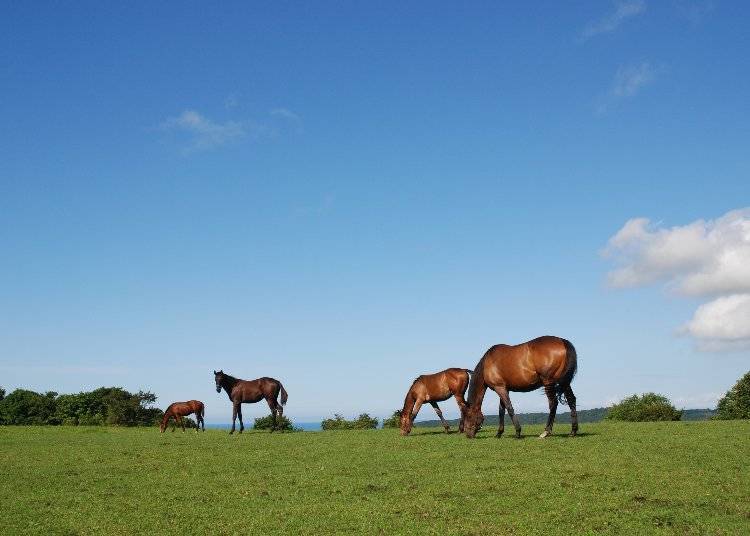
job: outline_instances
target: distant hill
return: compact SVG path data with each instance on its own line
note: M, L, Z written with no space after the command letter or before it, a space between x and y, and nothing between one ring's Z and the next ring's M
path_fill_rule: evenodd
M596 408L587 410L578 410L578 417L579 423L598 422L603 420L607 414L608 408ZM707 420L711 418L716 414L715 410L709 409L684 409L681 420L686 421L694 421ZM522 424L546 424L548 412L536 412L534 413L528 413L518 414ZM428 427L441 427L440 420L436 420L421 421L415 422L415 426ZM494 413L485 416L484 426L498 425L498 414ZM563 412L556 415L555 423L570 423L570 412ZM459 420L456 419L448 421L450 425L457 426ZM506 413L506 425L510 425L510 420Z

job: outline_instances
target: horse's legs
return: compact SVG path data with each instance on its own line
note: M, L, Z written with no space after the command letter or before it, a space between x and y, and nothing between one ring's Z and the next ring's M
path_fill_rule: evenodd
M497 392L501 399L501 401L508 413L511 418L514 425L516 434L516 438L521 439L521 426L517 416L515 414L509 395L507 388L503 386L499 388L498 387Z
M423 403L423 401L419 399L418 398L412 410L411 419L412 425Z
M456 393L454 396L458 405L460 411L459 428L459 433L464 433L464 421L466 409L466 403L464 398L462 394Z
M504 431L505 421L505 407L501 397L499 404L499 420L498 418L499 425L496 437L499 438L503 435Z
M549 414L546 426L544 432L538 437L545 438L552 435L552 429L554 422L558 405L558 399L556 394L554 385L545 385L544 388L545 393L548 399L549 407Z
M434 408L447 434L450 431L449 426L446 421L445 421L441 411L437 403L433 401L430 401L431 406Z
M240 427L239 433L242 433L244 430L244 426L241 409L241 404L242 403L238 404L237 413L239 419Z
M570 409L572 429L571 430L571 436L576 436L578 429L578 421L576 407L576 398L570 385L565 388L564 393L565 397Z
M233 403L233 414L232 427L229 434L233 434L235 430L235 423L237 415L239 404L237 403Z
M274 399L269 396L265 398L271 411L272 417L272 424L271 433L277 429L278 423L277 415L280 414L280 405Z
M183 434L185 431L184 419L181 415L179 418L179 423L182 429Z

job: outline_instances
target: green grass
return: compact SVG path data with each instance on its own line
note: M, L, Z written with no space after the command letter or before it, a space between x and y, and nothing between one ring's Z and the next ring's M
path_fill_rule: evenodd
M455 433L447 436L436 429L416 429L412 436L402 439L395 430L275 434L253 433L231 436L222 431L160 433L155 429L44 427L0 427L0 532L5 533L233 533L458 533L463 534L564 532L750 534L750 421L727 422L621 423L587 424L577 439L558 435L543 441L535 437L541 426L524 427L525 439L494 438L494 430L485 429L473 442ZM565 434L570 428L561 424L555 432Z

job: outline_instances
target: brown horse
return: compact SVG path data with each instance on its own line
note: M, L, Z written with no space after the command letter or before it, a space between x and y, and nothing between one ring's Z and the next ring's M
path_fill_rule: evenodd
M401 435L408 435L411 430L414 420L424 402L429 402L436 412L447 433L449 432L449 426L444 419L437 402L442 402L453 396L456 400L461 412L461 418L459 422L459 432L463 432L464 426L463 422L466 403L464 398L469 382L471 371L467 369L457 368L450 368L434 374L422 375L416 378L406 395L403 408L401 411L400 424Z
M184 420L181 418L191 414L195 414L197 422L196 433L201 426L205 432L204 416L204 406L203 402L196 400L191 400L186 402L175 402L169 405L167 409L164 413L164 417L160 426L160 430L163 434L167 426L170 418L174 418L174 422L182 427L182 431L185 432ZM174 432L175 425L172 429Z
M576 436L578 425L575 396L570 385L577 370L577 355L574 346L565 339L549 336L543 336L519 345L511 346L502 344L493 346L485 353L475 368L469 390L469 397L464 424L467 437L473 438L484 419L481 409L483 399L488 386L500 396L499 427L496 437L501 437L504 430L504 417L506 409L513 422L517 438L521 438L521 427L510 400L509 391L528 392L543 387L549 402L549 416L545 430L539 437L545 438L551 435L558 402L566 403L570 407L572 427L571 436Z
M272 412L273 420L272 432L277 428L277 415L283 415L283 406L287 403L288 395L280 381L268 377L264 377L253 380L244 380L233 377L220 371L214 371L216 387L216 391L220 393L224 389L233 405L233 420L230 435L235 431L235 420L239 417L241 434L244 429L241 410L241 403L256 403L262 399L266 400ZM281 393L280 404L276 399Z

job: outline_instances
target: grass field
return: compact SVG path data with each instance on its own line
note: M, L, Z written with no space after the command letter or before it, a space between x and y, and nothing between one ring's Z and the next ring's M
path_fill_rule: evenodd
M559 435L543 441L535 437L541 426L524 427L525 439L495 438L488 428L472 441L455 433L447 436L436 429L418 429L405 439L392 430L275 434L253 433L231 436L223 431L159 433L154 429L43 427L0 427L0 532L5 533L219 533L453 533L462 534L566 532L750 534L750 422L725 422L586 424L578 438L567 438L568 425L555 428Z

